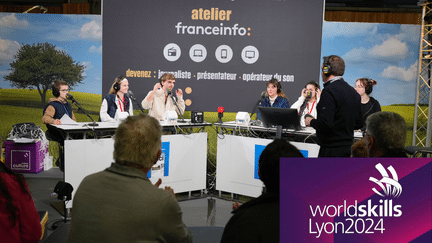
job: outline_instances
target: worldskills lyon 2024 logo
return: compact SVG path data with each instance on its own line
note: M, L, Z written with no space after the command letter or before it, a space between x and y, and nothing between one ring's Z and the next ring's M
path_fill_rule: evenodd
M346 199L342 205L341 205L309 206L312 216L309 220L309 234L314 234L316 238L320 238L322 234L376 234L384 234L385 228L384 223L384 219L390 217L402 217L402 205L394 205L391 197L396 198L400 196L402 192L402 187L398 181L398 176L395 170L391 165L386 169L391 173L391 178L381 163L379 163L374 166L380 173L383 178L379 180L371 176L369 180L377 184L383 191L382 193L375 188L371 188L376 194L384 198L374 202L371 198L365 204L359 205L356 199L353 205L347 205ZM318 220L318 218L333 218L341 216L342 219L334 220L328 222L324 219Z

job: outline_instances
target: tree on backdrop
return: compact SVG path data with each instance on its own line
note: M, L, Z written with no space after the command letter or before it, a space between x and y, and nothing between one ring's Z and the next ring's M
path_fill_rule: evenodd
M3 78L11 82L12 86L23 89L26 88L32 89L36 88L41 96L42 106L46 104L46 92L51 89L53 83L57 80L63 80L71 87L79 83L84 79L83 74L85 66L75 62L69 54L62 50L57 50L53 44L47 43L38 43L33 45L28 44L21 46L14 58L14 62L10 63L11 69L11 73Z

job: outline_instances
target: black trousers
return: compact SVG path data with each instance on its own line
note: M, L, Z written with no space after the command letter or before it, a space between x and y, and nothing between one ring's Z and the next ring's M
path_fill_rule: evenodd
M319 152L318 157L350 157L351 153L351 146L349 145L350 146L336 147L325 147L321 146Z

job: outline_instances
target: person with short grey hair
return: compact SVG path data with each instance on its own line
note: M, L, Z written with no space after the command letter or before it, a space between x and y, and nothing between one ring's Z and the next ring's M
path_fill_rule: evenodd
M151 168L157 161L161 154L161 126L155 118L145 114L141 114L137 116L129 116L120 124L115 134L114 151L114 157L115 163L105 170L88 176L82 181L73 199L73 208L71 224L69 235L69 242L106 242L192 242L192 235L182 222L182 212L171 188L167 187L163 190L156 188L160 185L161 179L154 186L148 178L147 174Z
M366 120L366 133L365 137L368 154L369 157L408 157L404 151L406 136L406 123L403 117L397 113L389 112L377 112L369 116Z

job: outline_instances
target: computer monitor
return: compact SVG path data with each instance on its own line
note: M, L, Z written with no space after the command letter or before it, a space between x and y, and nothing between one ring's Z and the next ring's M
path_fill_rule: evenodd
M301 128L299 117L297 109L286 108L266 107L258 107L263 124L265 127L269 127L273 125L277 127L277 133L276 137L281 137L282 128L291 128L296 130L300 130Z

